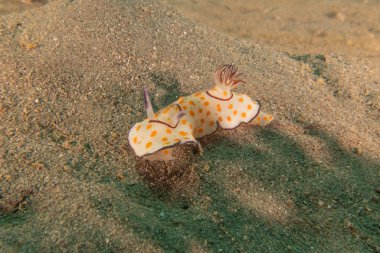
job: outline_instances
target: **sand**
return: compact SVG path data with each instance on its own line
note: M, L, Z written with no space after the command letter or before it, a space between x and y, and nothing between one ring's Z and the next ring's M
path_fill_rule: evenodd
M214 3L208 10L183 2L169 2L182 9L178 12L173 6L161 1L76 0L72 1L52 1L41 7L31 1L31 10L16 13L10 8L0 8L6 15L0 16L0 212L0 252L30 251L35 252L79 251L174 252L363 252L380 251L380 241L378 237L380 166L379 32L375 14L380 5L374 1L344 4L338 0L333 7L327 2L317 6L310 4L303 7L296 1L289 5L306 14L290 18L292 10L258 3L247 6L243 1ZM194 155L187 162L188 172L175 178L169 177L164 189L154 183L154 177L143 175L149 167L136 158L127 141L127 134L132 125L145 117L142 94L143 84L150 90L155 108L163 107L177 98L210 87L215 69L225 63L235 63L244 74L247 82L236 90L260 100L264 110L273 114L276 120L266 129L245 125L231 131L222 131L201 140L204 156ZM314 35L309 48L310 28L329 25L326 37ZM241 29L232 26L239 12L249 18ZM221 22L222 11L232 18L228 26ZM262 21L264 26L251 32L250 25ZM367 35L371 38L366 46L356 46L367 39ZM179 164L174 162L166 166L174 168ZM357 26L350 24L359 19ZM353 40L353 45L343 40Z

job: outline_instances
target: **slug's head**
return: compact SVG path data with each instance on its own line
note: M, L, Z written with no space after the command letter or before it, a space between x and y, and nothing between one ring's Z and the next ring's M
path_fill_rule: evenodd
M191 142L196 142L189 133L190 131L180 124L180 119L185 116L185 112L176 104L172 104L156 113L153 111L147 90L144 88L144 96L145 106L147 113L147 118L143 121L135 124L131 129L128 136L128 140L132 148L137 156L143 157L152 160L172 160L171 152L170 148L176 145Z

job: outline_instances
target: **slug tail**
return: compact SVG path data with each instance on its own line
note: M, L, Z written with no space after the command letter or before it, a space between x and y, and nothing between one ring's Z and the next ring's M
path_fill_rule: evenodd
M255 119L250 122L251 125L265 126L269 124L273 119L273 116L270 114L266 113L262 111L260 111L260 112Z

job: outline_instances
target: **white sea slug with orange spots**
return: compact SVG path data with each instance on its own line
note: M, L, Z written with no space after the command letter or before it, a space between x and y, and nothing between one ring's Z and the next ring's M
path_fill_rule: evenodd
M260 110L260 104L258 100L252 100L249 96L230 91L243 81L238 78L242 75L237 73L237 68L232 65L224 65L216 70L214 78L214 87L208 91L196 93L186 97L181 97L176 101L154 114L147 90L144 88L144 98L147 117L144 121L135 124L129 132L128 140L136 155L151 160L155 160L166 161L174 159L172 155L172 148L177 145L189 143L196 144L201 154L202 150L200 143L196 139L215 132L219 127L223 129L234 129L244 122L253 125L259 125L264 126L270 123L274 117Z

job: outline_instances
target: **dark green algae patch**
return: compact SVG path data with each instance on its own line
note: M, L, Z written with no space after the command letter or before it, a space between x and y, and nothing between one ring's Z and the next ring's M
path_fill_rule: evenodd
M196 161L196 166L199 176L199 190L192 196L183 196L171 197L171 193L154 192L142 182L134 183L127 183L111 178L95 182L102 184L114 184L115 189L129 201L121 201L110 194L99 197L92 197L90 201L102 218L118 221L140 238L148 240L165 252L191 252L194 242L207 252L380 252L380 217L379 194L375 191L379 186L378 174L380 167L378 162L370 161L350 151L344 150L335 139L320 130L311 128L307 134L317 137L325 143L333 161L328 165L321 165L306 154L293 139L273 129L255 129L249 132L269 147L268 151L258 150L253 146L235 142L227 138L218 138L204 146L205 154ZM288 207L292 211L288 220L284 222L265 217L243 205L227 192L222 183L223 179L224 163L233 163L253 181L257 181L281 200L291 199L293 204ZM39 244L45 233L37 228L33 232L24 233L22 227L34 219L33 204L11 213L2 213L0 217L0 227L10 232L0 242L20 252L38 252L42 250L51 250ZM119 242L110 238L111 242L107 244L102 243L106 235L101 230L81 234L82 238L67 238L73 244L64 250L75 249L86 253L86 245L77 246L87 240L95 242L93 250L100 252L116 252L122 250ZM206 197L209 201L207 206L200 204ZM210 166L208 171L201 169L205 165Z

